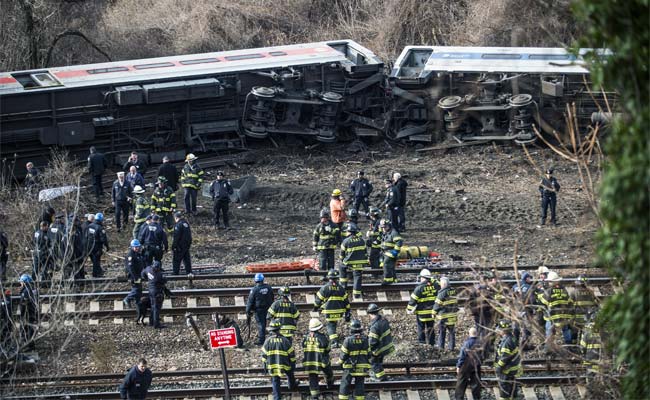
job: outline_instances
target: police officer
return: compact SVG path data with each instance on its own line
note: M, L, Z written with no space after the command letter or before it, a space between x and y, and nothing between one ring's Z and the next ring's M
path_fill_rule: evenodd
M148 289L151 307L151 313L149 325L157 329L162 329L166 327L160 324L160 310L161 312L164 296L165 286L166 280L162 274L160 261L154 260L151 266L142 271L141 278L148 281Z
M50 240L48 233L49 224L45 221L41 221L39 227L34 234L33 268L32 276L36 279L40 281L48 280L52 272L52 263L50 247L51 248Z
M274 299L272 287L264 282L264 275L261 273L256 273L254 277L255 286L250 291L246 307L246 312L250 317L254 312L258 326L258 340L255 344L259 346L263 345L265 340L266 320L267 314L270 307L273 303Z
M370 217L369 228L366 234L366 243L369 250L369 262L371 270L376 270L380 269L381 248L382 236L383 232L380 226L381 218L381 212L379 208L375 207L370 207L369 215Z
M279 298L275 300L268 310L267 317L268 320L277 319L281 324L280 333L291 341L297 328L297 323L299 316L299 312L297 308L290 298L290 288L286 285L278 289Z
M297 388L298 384L294 376L295 364L296 360L294 350L290 340L280 334L281 323L277 320L272 320L268 327L270 337L264 342L262 350L262 357L264 368L272 378L273 400L281 400L281 377L286 374L288 379L288 389L291 391Z
M549 167L538 188L541 196L541 225L545 225L548 209L550 206L551 214L551 224L556 225L556 212L557 194L560 190L560 186L557 180L553 175L553 169Z
M334 383L334 378L330 360L330 342L327 336L319 331L324 327L320 320L316 318L312 318L309 322L309 333L304 336L302 344L303 352L303 367L309 378L310 394L313 400L317 400L320 394L319 385L319 375L322 371L325 375L328 388L332 387Z
M145 191L141 186L138 185L134 187L133 192L135 196L134 215L134 221L135 225L133 229L133 239L137 239L139 235L141 228L145 224L147 216L151 214L151 206L148 200L144 195Z
M508 320L501 320L498 324L497 331L501 338L496 350L494 366L499 388L500 395L500 399L514 399L517 392L517 383L516 378L522 375L520 352L517 340L513 334L512 323Z
M176 194L167 184L167 178L160 176L158 179L158 186L154 191L151 198L151 206L153 211L160 216L162 222L161 223L168 233L172 231L174 224L172 215L176 207Z
M38 294L31 277L26 274L22 274L19 279L21 287L20 292L20 314L22 321L21 337L27 345L27 350L30 351L35 349L35 344L33 340L38 322Z
M165 230L160 226L159 221L160 219L158 215L153 215L151 219L151 223L147 223L141 230L139 236L139 240L142 244L144 248L145 264L150 265L153 260L161 261L162 259L163 253L168 251L168 239Z
M374 377L380 381L386 380L383 364L384 358L391 354L395 351L390 325L386 318L379 314L380 309L376 304L372 303L367 307L367 312L371 317L369 325L369 345L371 353L370 360Z
M455 327L457 319L457 315L458 309L456 289L450 286L448 277L442 277L440 280L440 287L433 307L432 314L438 323L438 342L437 347L442 351L445 346L446 333L449 331L450 340L449 343L449 350L453 351L455 347Z
M103 224L104 217L102 213L96 213L94 222L88 226L86 234L86 242L90 252L90 256L93 266L92 277L97 278L104 276L104 272L101 267L101 259L103 247L109 252L109 245L107 236Z
M95 195L98 201L101 195L103 195L102 176L104 172L108 167L108 163L104 155L98 152L94 146L91 146L89 150L90 154L88 158L88 169L91 176Z
M145 399L152 381L152 371L147 366L147 362L144 358L140 358L137 365L134 365L127 373L119 389L121 399Z
M133 239L130 244L130 247L125 258L125 269L128 278L131 284L131 290L127 296L125 297L123 301L127 308L131 307L133 299L139 306L142 295L142 272L145 268L145 261L142 252L141 244L137 239Z
M395 270L398 255L403 244L403 240L399 233L391 223L385 219L380 224L383 233L381 246L382 254L382 259L381 264L383 268L384 275L382 283L384 285L396 283L397 281Z
M558 328L561 330L564 343L569 345L572 341L571 323L573 318L574 308L573 302L570 297L567 291L561 284L561 278L556 272L552 271L548 273L547 280L550 284L541 299L542 303L546 308L545 313L546 350L550 352L554 334Z
M197 162L196 163L197 157L191 153L186 156L186 163L181 172L180 182L185 191L184 196L185 210L187 215L196 214L197 210L197 193L201 188L203 181L204 172Z
M65 216L63 213L58 213L55 217L54 222L49 226L47 234L49 239L50 245L51 260L56 270L59 270L63 264L65 253L65 245L64 240L66 232L66 226L64 222Z
M179 174L177 168L170 162L170 158L166 155L162 158L162 163L159 167L158 172L158 177L162 176L166 178L169 186L175 193L178 188L178 180Z
M478 337L478 330L474 327L470 327L469 332L468 339L462 344L456 366L457 380L455 392L455 400L463 400L467 386L470 387L473 399L480 400L481 392L481 360L480 341Z
M357 173L357 178L352 181L350 185L350 190L352 194L353 202L353 208L357 213L362 205L366 216L369 211L369 203L368 199L373 190L373 186L372 185L365 176L363 169Z
M381 206L386 208L387 214L387 218L391 223L394 227L398 227L398 218L400 199L400 195L398 190L391 180L387 179L385 182L386 194Z
M313 233L313 250L318 252L320 271L328 271L335 268L335 261L334 256L335 250L341 242L340 230L337 224L333 223L330 219L330 215L328 209L323 209L320 213L320 221Z
M396 188L399 194L399 200L397 212L397 223L396 228L401 232L405 232L405 212L407 196L407 188L408 184L404 178L402 177L400 173L396 172L393 175L393 184Z
M366 247L366 243L356 224L351 222L347 225L347 230L351 235L342 241L340 257L341 261L340 268L341 284L346 288L350 273L353 277L353 297L356 299L362 297L362 271L369 265Z
M181 262L184 264L186 274L191 274L192 270L190 250L192 242L192 232L189 224L180 211L176 211L174 215L175 222L172 247L173 255L172 265L173 275L179 275Z
M0 281L5 281L6 277L8 257L8 252L9 242L8 235L4 231L0 230Z
M71 215L71 222L68 226L69 231L65 236L64 240L66 251L66 257L64 265L64 277L68 279L72 278L76 280L85 278L85 273L83 265L85 258L85 252L84 233L81 227L81 222L76 215Z
M434 318L431 312L435 302L439 288L438 282L432 279L431 272L427 269L422 269L419 275L419 282L410 297L407 307L407 313L416 315L418 342L422 344L427 344L434 346L435 341L434 326Z
M130 208L130 204L133 196L133 188L130 183L126 181L124 172L121 171L117 173L117 179L114 181L111 192L112 200L112 204L115 209L115 220L118 232L121 232L122 224L126 225L128 224L128 220Z
M210 195L214 202L213 207L214 222L216 227L220 229L220 213L223 217L224 229L230 229L229 221L229 217L228 213L229 209L230 197L234 192L230 181L225 179L223 171L217 171L217 179L210 184Z
M350 325L350 333L352 334L345 339L341 348L340 359L343 370L343 374L340 383L339 400L348 400L350 395L354 392L354 400L365 400L365 379L371 366L369 362L370 349L368 337L363 334L363 329L359 320L353 320ZM351 383L354 378L354 385Z
M323 285L316 294L313 310L317 312L320 308L322 313L325 317L327 322L327 330L332 347L339 347L337 328L338 321L345 318L346 322L350 321L350 306L347 293L345 289L338 281L339 275L336 270L330 270L327 274L328 282Z

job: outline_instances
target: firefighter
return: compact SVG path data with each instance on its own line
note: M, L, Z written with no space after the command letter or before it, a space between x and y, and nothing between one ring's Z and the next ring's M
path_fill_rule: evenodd
M342 240L350 236L350 231L349 233L348 228L349 224L353 223L358 225L358 212L353 208L349 210L348 211L348 219L345 223L344 221L341 231Z
M352 181L350 185L350 191L352 195L353 201L353 208L357 213L362 205L366 216L369 212L369 201L368 199L373 190L373 186L371 182L366 178L363 169L357 173L357 178Z
M5 281L6 277L8 257L8 252L9 242L8 235L4 231L0 230L0 281Z
M498 325L497 331L501 338L496 350L494 366L499 388L500 400L514 399L517 392L517 383L516 378L522 375L522 371L520 353L518 342L513 334L512 323L508 320L501 320Z
M159 221L160 219L158 215L153 215L151 219L151 223L147 223L140 231L138 239L143 245L145 261L146 265L150 265L153 260L161 261L163 254L168 251L168 239L165 230L160 226Z
M564 343L571 344L572 340L571 323L573 319L574 307L573 302L565 288L561 284L561 278L555 271L550 271L547 278L550 283L550 287L546 289L541 300L546 308L545 312L545 325L546 341L545 346L547 351L551 351L551 344L555 333L557 329L561 330Z
M318 252L319 266L321 271L328 271L335 268L335 260L334 256L335 250L341 242L341 239L339 227L330 220L330 215L328 210L324 209L320 211L320 221L313 233L313 250Z
M410 297L407 307L407 313L416 315L418 342L422 344L427 344L434 346L435 342L434 325L434 318L432 314L432 309L435 303L439 287L438 281L432 279L431 272L427 269L422 269L419 275L419 282Z
M38 324L38 314L39 310L38 299L38 294L34 284L34 282L30 276L26 274L22 274L19 279L20 284L21 286L19 298L20 302L20 314L22 322L21 336L27 346L26 345L26 350L30 351L35 350L34 338Z
M164 277L162 273L160 261L154 260L151 265L141 272L141 278L148 281L148 290L151 308L151 314L150 316L149 325L154 327L156 329L162 329L166 327L160 323L160 312L162 308L164 296L166 279Z
M59 270L63 264L65 253L65 245L64 241L66 234L66 226L64 222L65 216L63 213L58 213L55 217L54 222L49 226L47 234L50 242L50 254L51 260L55 269Z
M387 213L386 216L393 226L396 227L398 226L398 214L399 210L400 198L399 192L397 188L390 179L385 181L386 194L383 202L381 206L386 208Z
M152 372L147 366L147 362L144 358L140 358L137 365L134 365L127 373L119 388L121 399L145 399L152 381Z
M582 363L587 370L587 383L596 375L601 373L600 365L601 363L601 351L602 342L600 332L596 324L597 310L592 310L587 314L585 324L581 332L579 343L583 359Z
M319 385L319 376L320 372L324 372L328 389L334 385L334 378L330 360L330 342L327 336L319 331L324 327L320 320L316 318L312 318L309 322L309 333L304 336L302 344L303 352L303 368L308 375L310 391L310 394L313 400L318 399L320 394Z
M572 339L576 342L581 336L581 332L584 327L589 315L593 314L598 308L599 303L597 298L591 289L586 284L586 279L581 275L575 279L573 289L569 294L574 304L574 319L572 332L574 333Z
M323 285L317 293L314 304L313 311L317 311L320 309L327 322L327 330L331 344L333 348L339 347L339 337L337 333L337 325L340 320L344 318L346 322L349 322L351 317L350 312L350 306L346 289L338 283L339 275L336 270L330 270L327 274L328 282Z
M299 312L297 308L290 298L290 288L286 285L278 289L279 298L272 303L267 313L267 319L271 320L274 319L278 320L281 324L280 333L291 341L297 328L297 323L299 316Z
M341 283L346 289L349 275L353 275L353 297L359 300L362 296L362 270L368 266L368 258L365 241L357 226L355 223L349 223L347 227L350 236L343 241L341 245L341 251L340 256L341 262L340 269Z
M134 187L133 192L135 196L134 207L134 220L133 239L137 239L140 231L142 227L145 223L147 216L150 215L152 207L147 199L144 195L145 191L142 186L138 185Z
M85 253L84 235L81 226L81 222L77 216L73 215L69 224L69 230L64 239L67 255L64 266L64 277L67 279L73 278L74 280L85 279L84 263Z
M403 240L398 231L394 228L390 222L386 220L381 220L384 222L380 223L383 232L382 237L381 250L383 251L381 264L383 268L384 275L382 284L392 284L397 282L395 270L398 255L403 244Z
M264 275L261 273L256 273L254 277L255 286L250 290L246 308L246 312L249 317L254 313L255 314L258 327L258 340L256 343L257 347L263 345L265 340L266 324L266 319L268 311L274 300L272 287L264 282Z
M340 189L334 189L331 195L330 205L330 209L331 217L332 222L338 226L339 230L343 227L343 224L347 219L345 211L346 200L342 197L342 193Z
M174 215L175 222L172 246L173 257L172 262L172 273L177 276L180 272L180 267L181 261L184 265L186 274L191 274L192 270L190 249L192 242L192 232L189 224L180 211L176 211Z
M154 191L151 197L151 207L152 211L159 215L162 221L161 225L170 235L174 227L173 214L176 207L176 194L167 184L167 178L160 176L158 179L158 186Z
M440 280L440 287L433 307L432 314L438 323L438 342L437 347L442 351L445 346L446 333L449 332L449 350L453 351L455 347L455 327L457 320L458 305L457 298L456 289L450 286L449 279L443 276Z
M142 251L141 243L137 239L133 239L130 244L130 247L125 258L125 269L129 280L131 284L131 290L127 296L122 300L127 308L131 307L134 299L137 305L139 306L142 295L142 272L145 268L145 260Z
M203 170L196 161L198 159L194 154L190 153L186 157L186 163L181 172L181 177L180 179L181 185L184 189L184 199L186 215L195 215L197 212L197 193L201 188L203 181L204 172Z
M383 232L380 226L381 218L381 212L379 208L375 207L370 207L369 215L370 217L369 228L366 234L366 244L369 249L369 262L371 270L380 270L381 245Z
M88 169L91 176L95 195L97 200L104 194L103 189L102 180L102 176L104 172L108 167L108 163L106 158L103 154L98 152L94 146L91 146L89 150L90 154L87 160L88 162Z
M294 350L290 340L280 334L281 323L277 320L272 320L269 325L268 330L270 335L263 344L262 353L262 359L264 368L272 378L273 400L281 400L281 382L282 376L286 374L288 379L288 388L290 392L298 387L298 383L295 379L294 374L296 358Z
M117 231L121 232L122 223L127 226L128 222L129 213L133 195L133 188L130 183L125 180L125 172L118 172L117 177L112 186L111 194L112 198L112 204L115 210L115 219Z
M104 272L101 267L101 258L104 247L109 252L109 245L107 236L103 224L104 218L103 213L96 213L94 222L87 227L87 231L85 233L85 240L90 253L89 255L91 259L93 267L92 277L97 278L104 276Z
M390 324L386 318L379 314L380 309L376 304L372 303L367 307L367 312L371 318L369 325L369 344L371 357L370 358L371 366L375 379L382 381L386 380L385 372L383 368L384 358L395 352Z
M52 272L52 262L50 248L51 248L50 239L48 232L49 225L46 221L41 221L39 227L34 234L33 266L33 271L32 276L37 280L41 281L48 280Z
M457 381L455 392L455 400L463 400L467 386L469 385L474 400L480 400L481 394L481 362L480 340L478 337L478 330L474 327L469 328L469 338L462 344L456 365Z
M557 180L553 175L553 168L548 168L538 188L541 196L541 225L545 225L546 221L547 213L549 206L551 213L551 218L550 220L552 225L556 225L556 212L557 194L560 190L560 186Z
M230 181L225 179L223 171L217 171L217 179L210 184L210 195L214 202L213 209L214 220L215 226L219 229L221 228L220 223L220 215L223 215L224 229L230 229L228 212L229 212L230 195L234 194L234 191Z
M343 373L340 384L339 396L339 400L348 400L353 391L355 400L365 400L365 379L371 367L369 362L370 350L369 341L367 336L363 334L363 329L359 320L353 320L350 325L350 331L351 335L346 338L341 347L340 358L340 362L343 369ZM351 384L354 378L354 385Z

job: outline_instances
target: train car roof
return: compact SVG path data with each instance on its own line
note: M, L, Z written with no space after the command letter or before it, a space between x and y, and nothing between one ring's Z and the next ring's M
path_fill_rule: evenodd
M0 73L0 95L21 92L39 91L45 89L69 88L100 85L125 84L131 82L180 78L210 74L233 73L250 70L256 70L301 65L348 61L352 62L345 54L333 47L344 45L352 48L363 54L368 62L378 62L374 53L351 40L332 41L217 52L121 61L92 64L45 68L36 70L19 71ZM38 82L37 86L26 88L21 81L21 77L28 77L32 81Z

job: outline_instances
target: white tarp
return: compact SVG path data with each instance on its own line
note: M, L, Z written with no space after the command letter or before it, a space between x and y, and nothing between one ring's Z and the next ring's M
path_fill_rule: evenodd
M41 190L39 193L39 202L49 201L53 199L57 198L66 194L77 190L79 187L72 185L70 186L66 186Z

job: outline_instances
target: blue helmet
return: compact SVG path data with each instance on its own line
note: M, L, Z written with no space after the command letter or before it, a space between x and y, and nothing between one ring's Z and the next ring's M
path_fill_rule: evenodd
M133 239L130 243L130 247L141 247L141 244L139 240L137 239Z
M155 269L161 268L161 262L157 260L154 260L152 264L152 267Z
M264 280L264 275L261 273L256 273L254 279L255 282L263 282Z
M101 222L104 220L104 216L103 213L100 212L95 215L95 219L97 222Z
M33 281L30 275L26 274L22 274L19 279L20 282L28 283L32 283Z

